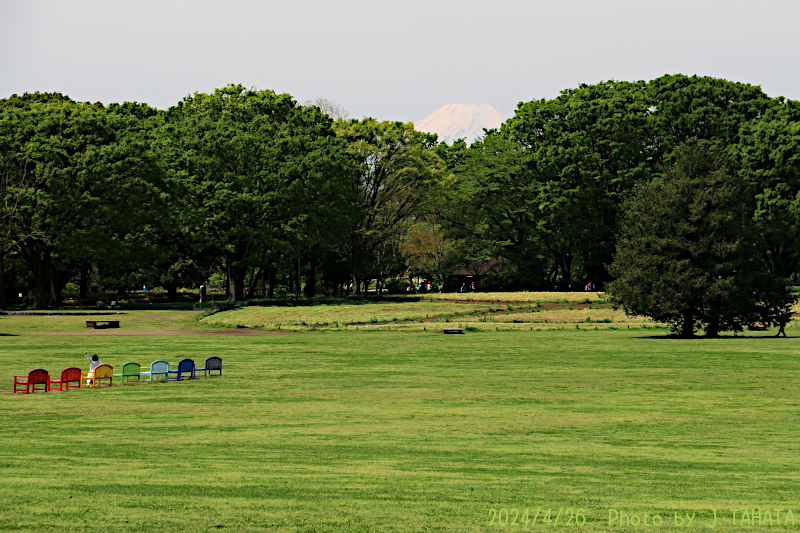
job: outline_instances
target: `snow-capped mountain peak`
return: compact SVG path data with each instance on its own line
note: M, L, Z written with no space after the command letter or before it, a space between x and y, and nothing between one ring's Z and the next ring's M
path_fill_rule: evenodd
M488 104L477 105L465 104L449 104L441 107L425 118L414 122L415 128L419 131L438 134L439 140L450 143L460 138L466 138L466 143L470 144L484 135L484 129L491 129L498 128L508 118L496 109Z

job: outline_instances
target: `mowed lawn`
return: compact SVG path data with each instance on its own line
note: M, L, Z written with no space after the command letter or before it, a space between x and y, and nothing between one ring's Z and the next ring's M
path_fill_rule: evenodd
M219 335L114 336L107 331L86 337L53 336L24 328L19 334L0 335L0 360L4 382L0 405L4 433L0 443L0 530L201 531L348 531L705 530L718 512L717 531L800 530L786 521L788 508L800 525L800 340L748 337L685 341L654 337L646 330L483 331L447 336L434 332L368 331L317 332L247 336ZM28 395L11 394L12 376L40 366L55 373L70 365L85 367L85 349L118 368L125 362L222 356L223 378ZM609 525L609 511L663 517L662 527ZM740 525L743 510L769 510L774 525ZM675 513L696 515L690 527L673 525ZM2 317L0 332L13 333L15 317ZM520 523L526 508L531 521L539 508L536 525ZM578 508L586 518L584 526L574 526ZM549 526L541 521L547 508L553 509Z

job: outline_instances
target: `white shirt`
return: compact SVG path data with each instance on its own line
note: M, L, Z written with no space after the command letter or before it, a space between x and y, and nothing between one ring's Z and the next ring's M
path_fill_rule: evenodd
M86 353L85 352L85 356L90 362L90 372L94 372L97 366L104 364L100 361L96 361L92 360L92 357Z

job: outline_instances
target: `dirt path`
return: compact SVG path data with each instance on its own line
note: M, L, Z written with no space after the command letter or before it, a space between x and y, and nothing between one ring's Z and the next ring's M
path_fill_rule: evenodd
M25 335L43 335L66 336L146 336L169 335L222 335L245 336L286 335L290 333L284 332L267 332L252 328L237 328L239 329L207 330L173 329L146 331L126 331L118 329L106 329L68 332L26 332Z

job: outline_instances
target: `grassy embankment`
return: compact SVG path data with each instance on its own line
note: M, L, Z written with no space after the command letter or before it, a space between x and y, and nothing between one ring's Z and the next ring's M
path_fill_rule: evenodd
M385 330L424 330L448 327L467 327L479 330L538 329L564 329L568 323L571 328L583 323L598 327L615 329L648 324L652 327L658 326L643 317L626 317L621 310L615 310L597 293L497 293L439 294L433 293L411 298L383 302L342 300L326 301L318 305L292 304L277 306L249 306L211 316L201 320L206 325L228 327L256 327L269 330L305 330L310 328L334 330L370 327Z

